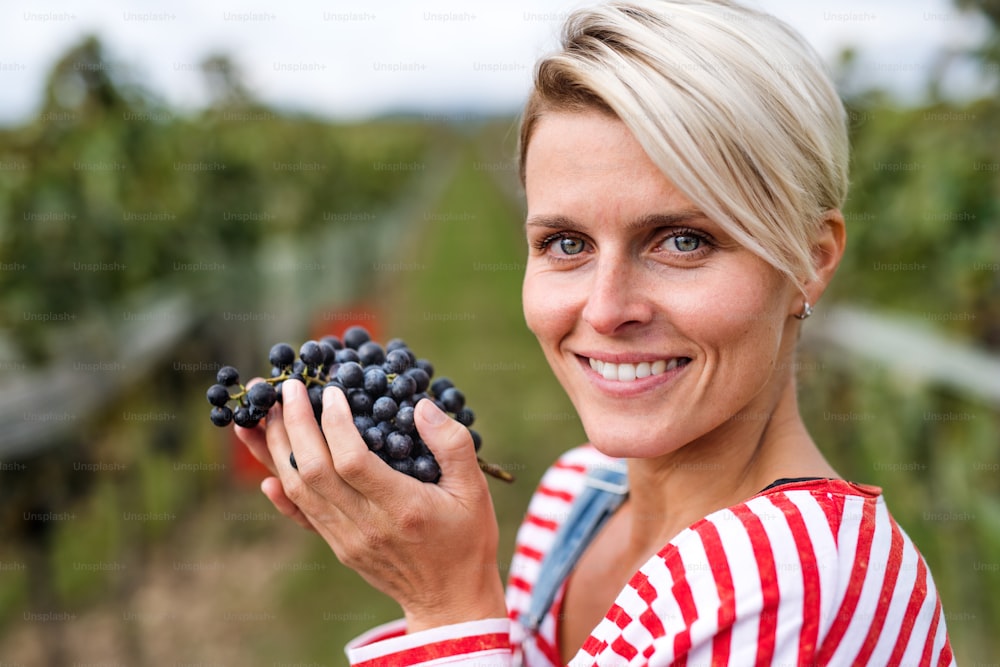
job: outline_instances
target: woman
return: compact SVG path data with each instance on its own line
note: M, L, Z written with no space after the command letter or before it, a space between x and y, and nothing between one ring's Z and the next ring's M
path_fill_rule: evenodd
M567 22L561 51L541 61L521 129L521 168L528 208L525 228L530 248L523 288L524 317L583 421L590 444L564 454L542 479L521 529L505 597L496 564L497 530L490 498L466 431L424 400L416 408L417 427L440 461L443 477L438 487L403 479L368 452L354 429L343 394L326 391L321 434L302 389L293 382L263 429L240 432L246 444L275 472L262 489L280 511L321 534L343 562L400 603L406 619L370 632L347 647L353 664L557 665L724 664L950 664L952 659L940 602L924 560L889 514L879 489L842 480L813 443L798 413L793 369L799 329L832 278L844 250L848 152L844 110L816 55L788 28L771 17L719 0L678 0L671 2L618 2L576 13ZM298 471L285 464L294 449Z

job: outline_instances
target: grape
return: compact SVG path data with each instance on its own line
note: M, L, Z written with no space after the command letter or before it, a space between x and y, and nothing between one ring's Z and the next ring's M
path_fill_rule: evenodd
M455 386L454 385L451 380L445 377L440 377L431 384L430 389L431 393L438 399L444 391Z
M359 388L363 386L364 382L364 371L362 367L358 362L349 361L341 364L337 371L336 378L345 388Z
M307 368L314 368L322 364L324 359L324 354L322 349L316 341L311 340L304 343L300 349L299 356Z
M434 369L432 364L429 360L425 359L418 359L415 366L422 370L427 374L429 378L433 377L434 373Z
M320 343L324 343L328 344L336 351L343 349L343 345L340 339L334 336L325 336L320 339Z
M413 439L408 435L397 431L386 435L385 446L390 457L396 459L408 458L413 448Z
M356 350L362 345L370 340L371 340L369 332L361 326L352 326L345 331L343 338L344 344L349 348Z
M353 420L355 426L359 432L363 434L366 431L371 428L376 428L376 422L372 417L362 414L360 415L354 415Z
M465 399L464 395L461 391L454 387L450 387L443 392L439 397L447 412L455 413L459 411L464 407Z
M471 426L474 422L475 416L472 410L464 406L463 408L455 412L454 416L455 420L467 427Z
M408 355L402 349L398 348L387 353L385 363L385 369L387 373L394 374L399 374L405 372L409 367L410 360Z
M398 430L403 433L409 433L413 432L415 428L414 417L414 408L408 406L406 407L401 407L395 415L395 425Z
M414 367L407 370L405 374L413 379L415 383L415 389L413 393L423 393L428 389L430 382L430 376L422 369L418 367Z
M269 355L269 360L272 365L278 369L282 369L294 363L295 359L295 353L293 348L289 345L285 343L277 343L271 349Z
M382 396L375 401L373 406L372 413L374 419L378 421L387 421L396 417L399 407L395 400L391 397L386 396Z
M354 349L346 348L337 351L335 361L342 364L349 362L360 362L360 357Z
M248 407L240 406L233 413L233 420L235 424L244 428L251 428L256 425L257 422L252 419L251 415L251 411Z
M385 371L379 367L370 367L364 370L364 380L363 385L365 390L371 394L381 396L386 390L388 386L388 380Z
M440 476L440 469L435 459L426 455L421 455L414 459L413 468L413 473L416 478L423 482L436 482Z
M322 412L322 398L323 386L321 385L313 384L308 386L308 396L312 407L317 416Z
M350 327L341 338L330 336L304 342L296 355L293 346L280 342L269 349L270 377L247 388L239 384L239 372L231 366L221 368L205 395L212 406L210 420L220 428L234 422L241 427L252 428L265 418L274 403L282 401L283 383L291 379L304 383L317 423L322 421L322 393L326 387L335 387L344 393L353 415L354 427L370 451L392 468L423 482L437 483L441 476L440 466L415 427L415 406L420 400L429 399L467 428L474 422L475 414L465 404L465 395L447 378L433 379L434 368L430 361L417 357L401 338L393 338L383 347L362 327ZM486 473L511 482L512 477L480 459L480 467ZM469 427L471 439L477 453L482 443L481 436ZM294 455L289 455L290 464L297 469Z
M385 353L381 346L373 341L368 341L361 345L357 351L359 357L360 363L365 366L380 365L385 361Z
M224 366L218 370L216 381L219 384L227 387L235 385L239 382L239 373L233 366Z
M399 349L407 348L408 347L404 340L400 338L393 338L388 341L385 347L386 354L394 350Z
M417 386L415 380L406 374L397 376L390 385L389 390L393 397L399 400L403 400L408 397L413 395Z
M329 367L335 363L337 351L333 346L328 343L320 341L319 346L323 354L323 358L322 365L325 367Z
M368 447L372 451L378 451L384 446L385 435L381 429L377 427L372 427L363 431L363 439Z
M273 406L277 399L277 392L273 386L265 382L260 382L249 388L247 395L248 400L253 406L261 408L266 411Z
M233 420L233 414L230 408L226 406L216 406L211 409L210 417L213 424L222 427L226 426Z
M210 386L206 393L207 400L211 405L221 407L226 406L230 398L229 392L227 388L221 384L215 384Z
M373 401L370 395L362 389L352 390L348 397L348 402L353 415L366 415L371 414L373 407Z

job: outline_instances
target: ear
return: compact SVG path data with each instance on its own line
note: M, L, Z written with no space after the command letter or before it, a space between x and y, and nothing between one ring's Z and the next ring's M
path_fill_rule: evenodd
M846 245L846 227L842 212L838 209L832 209L825 212L821 221L822 229L820 234L812 246L812 256L816 277L805 285L805 292L810 304L816 304L821 298L837 269L842 258Z

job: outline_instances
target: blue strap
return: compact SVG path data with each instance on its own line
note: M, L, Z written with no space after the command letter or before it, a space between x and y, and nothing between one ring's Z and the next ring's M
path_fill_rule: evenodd
M542 561L538 577L533 587L528 613L521 616L522 624L530 634L536 633L543 619L551 607L562 584L598 531L623 502L628 492L627 474L624 460L597 466L588 471L584 488L573 501L569 515L556 534L553 545Z

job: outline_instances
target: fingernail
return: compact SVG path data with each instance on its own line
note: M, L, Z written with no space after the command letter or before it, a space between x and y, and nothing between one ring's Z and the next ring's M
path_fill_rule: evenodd
M336 399L334 392L340 391L335 387L331 386L324 389L322 397L323 407L324 410L331 409Z
M422 417L428 424L435 425L442 424L449 417L441 410L429 399L424 398L419 401L417 407L422 410ZM427 405L421 409L420 405L426 403Z

